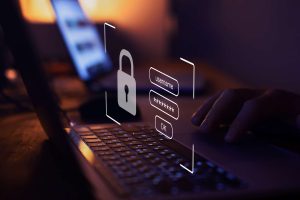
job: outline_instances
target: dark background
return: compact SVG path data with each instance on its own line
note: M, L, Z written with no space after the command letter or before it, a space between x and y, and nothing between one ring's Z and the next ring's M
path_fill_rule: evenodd
M178 0L153 0L151 5L147 0L147 11L133 12L133 16L126 23L122 20L122 14L129 6L145 9L146 0L140 1L126 0L133 4L115 11L120 13L120 17L116 20L110 20L118 26L118 35L110 34L110 46L124 44L133 47L136 57L141 60L176 59L183 57L193 60L203 60L224 71L249 85L260 87L282 88L300 93L300 25L299 21L300 17L300 1L294 0ZM31 23L30 26L40 53L45 60L65 59L67 54L57 29L53 23ZM101 35L103 21L98 20L97 25Z
M214 63L219 67L241 79L256 86L265 86L289 89L300 93L300 25L299 21L300 17L300 1L294 0L221 0L211 1L207 0L189 1L175 1L173 11L178 14L178 18L181 28L179 31L179 37L180 42L174 54L184 53L194 58L203 57ZM190 38L189 41L183 41L183 38Z

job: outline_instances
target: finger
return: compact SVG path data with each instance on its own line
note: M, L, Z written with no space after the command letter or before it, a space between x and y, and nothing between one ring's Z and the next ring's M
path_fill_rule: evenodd
M237 116L234 120L225 138L226 142L235 142L239 140L245 133L253 127L267 120L274 119L281 119L297 116L294 114L298 112L298 108L297 103L299 103L299 97L293 94L278 90L269 90L262 95L254 99L247 101L243 106L241 110Z
M214 95L204 102L197 110L192 116L191 121L194 125L199 126L202 122L206 115L209 111L217 98L220 96L221 92L218 92L218 93Z
M251 100L246 102L237 116L231 125L229 130L225 137L225 141L230 143L238 141L242 135L246 133L249 128L262 119L262 115L260 115L264 112L263 110L264 108L259 104L257 100Z
M203 132L211 132L219 128L220 124L224 123L228 123L232 121L235 117L241 108L245 100L246 100L253 97L253 96L257 95L257 91L246 89L234 89L236 90L228 89L230 90L225 90L218 98L214 103L202 123L199 129Z

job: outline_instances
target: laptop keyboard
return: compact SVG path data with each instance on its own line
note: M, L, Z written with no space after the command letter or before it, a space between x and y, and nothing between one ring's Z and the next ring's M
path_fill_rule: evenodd
M222 191L242 188L244 184L235 176L195 153L195 157L194 174L191 174L179 165L182 164L191 170L191 151L180 144L173 140L168 140L154 129L146 125L128 125L123 127L115 126L111 127L93 126L77 127L73 129L97 156L99 162L110 170L116 180L125 192L140 196L160 193L174 195L184 193L194 193L206 191Z

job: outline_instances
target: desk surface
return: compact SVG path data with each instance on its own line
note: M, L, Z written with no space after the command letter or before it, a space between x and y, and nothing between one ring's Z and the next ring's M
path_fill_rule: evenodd
M0 118L0 145L1 149L0 154L0 187L1 185L0 199L17 199L25 197L29 199L67 199L74 198L74 191L72 191L72 185L64 175L64 172L61 168L54 149L43 131L35 114L31 113L20 113L16 114L11 114ZM238 87L242 85L217 70L202 64L196 64L201 73L212 83L212 91L228 88ZM73 107L77 104L77 100L69 96L63 100L64 107ZM197 99L193 104L194 107L200 105L202 101L207 95ZM84 93L84 86L78 81L74 84L77 84L76 90L82 90Z

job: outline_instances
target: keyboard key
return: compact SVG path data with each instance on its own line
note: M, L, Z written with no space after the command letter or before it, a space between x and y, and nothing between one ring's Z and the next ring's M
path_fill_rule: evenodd
M95 135L85 135L80 137L83 139L97 139L99 138Z
M152 142L148 143L148 146L155 147L153 146L157 146L161 143L159 143L155 141L156 142Z
M160 155L165 156L169 154L170 154L171 151L167 149L164 150L159 152Z
M140 149L138 149L135 151L139 154L144 154L152 152L151 151L151 150L144 148Z
M93 130L93 132L104 130L106 130L103 126L99 125L89 125L89 129Z
M214 166L216 165L209 161L206 161L206 165L212 168L216 167Z
M96 152L99 151L108 151L111 149L105 145L101 146L92 147L92 150Z
M129 150L129 148L127 147L119 147L121 148L114 149L114 151L119 153L124 152Z
M162 159L158 157L154 157L153 159L150 159L150 162L153 164L158 164L162 162L163 160Z
M131 163L131 165L135 168L139 167L139 166L143 165L144 162L140 160L138 160L136 161Z
M165 149L165 147L160 145L153 148L153 149L157 151L160 151Z
M99 143L88 143L88 145L90 148L91 146L93 150L93 147L98 147L105 146L105 143L101 142L97 142Z
M138 144L136 145L131 145L130 147L133 149L140 149L146 147L142 144Z
M109 132L103 132L99 133L96 133L97 136L101 138L107 136L112 136L113 134Z
M129 171L130 171L130 167L129 167L123 163L123 165L113 165L111 166L113 170L114 169L116 172L120 173L123 173ZM110 161L109 163L113 162L117 162L115 161Z
M164 161L161 162L157 165L161 168L165 168L164 167L168 166L168 162Z
M219 174L224 174L225 172L225 170L223 168L219 167L216 169Z
M146 143L150 143L155 141L155 139L151 138L145 138L140 140Z
M118 127L115 127L111 128L106 128L110 131L113 132L117 132L122 130L122 129Z
M74 130L79 133L90 132L92 131L89 129L89 128L81 126L76 126L78 127L73 127Z
M135 138L139 139L143 139L151 137L149 136L148 136L144 134L145 135L141 135L135 136Z
M121 142L120 141L116 139L113 139L109 140L105 140L103 141L107 144L113 144Z
M170 154L165 157L170 160L172 160L178 158L179 158L177 154L173 153Z
M161 137L157 140L161 141L165 141L167 139L165 137Z
M110 144L109 147L115 149L116 148L125 147L125 145L121 143L112 143L114 144Z
M176 172L174 172L169 174L169 177L173 180L175 181L176 180L186 175L182 172L180 171Z
M125 158L125 159L130 162L131 162L135 161L139 159L137 156L133 155L131 156Z
M180 164L184 162L184 159L183 158L179 158L174 161L175 163L176 164Z
M146 133L144 132L133 132L132 135L136 137L137 136L146 135Z
M160 176L160 174L154 170L149 170L148 172L144 173L144 177L147 179L151 179L151 180L155 178L156 177Z
M124 163L120 160L111 160L106 162L108 163L108 164L112 166L120 166L120 165L124 166Z
M155 158L156 157L154 153L146 153L148 154L144 154L144 158L149 159Z
M126 180L128 178L136 177L136 174L131 171L119 171L115 173L118 174L116 175L123 179L126 179L124 181L128 184Z
M145 166L141 166L136 169L141 173L144 173L149 171L150 170L149 167Z
M129 132L136 132L140 131L140 128L137 126L130 124L123 124L122 127L123 130Z
M80 132L79 135L81 136L94 135L94 133L90 132Z
M104 155L106 154L100 156L100 158L104 160L119 160L120 159L119 156L114 155L110 154Z
M112 135L108 135L110 136L104 136L100 138L103 140L111 140L116 139L116 137Z
M173 174L179 171L179 168L174 166L175 165L171 165L171 166L164 167L164 168L168 173Z
M134 155L134 153L130 151L126 150L128 151L120 152L120 156L124 157L128 157Z
M130 136L132 135L127 133L125 134L115 135L116 137L121 138L130 138L128 137L132 138L134 137Z
M126 125L123 127L116 127L104 128L101 126L92 126L84 131L82 128L80 135L85 142L95 153L104 164L114 173L116 178L126 187L130 190L132 194L146 195L143 191L148 190L149 194L157 192L164 193L178 194L182 192L192 191L215 190L221 191L229 187L237 189L241 187L241 181L236 177L215 164L197 155L195 162L194 175L192 176L178 164L182 164L187 167L191 168L190 158L186 158L181 155L179 151L166 145L168 141L154 129L148 126L142 126Z
M112 132L116 135L127 134L127 132L123 130L120 130Z
M111 151L97 151L96 154L101 157L107 155L112 155L115 153Z
M126 137L124 138L120 138L121 141L124 142L137 141L136 139L130 137Z
M101 142L101 140L97 138L95 139L84 139L85 142L90 143L96 143Z
M141 145L142 143L136 140L132 140L134 141L123 142L129 146Z

